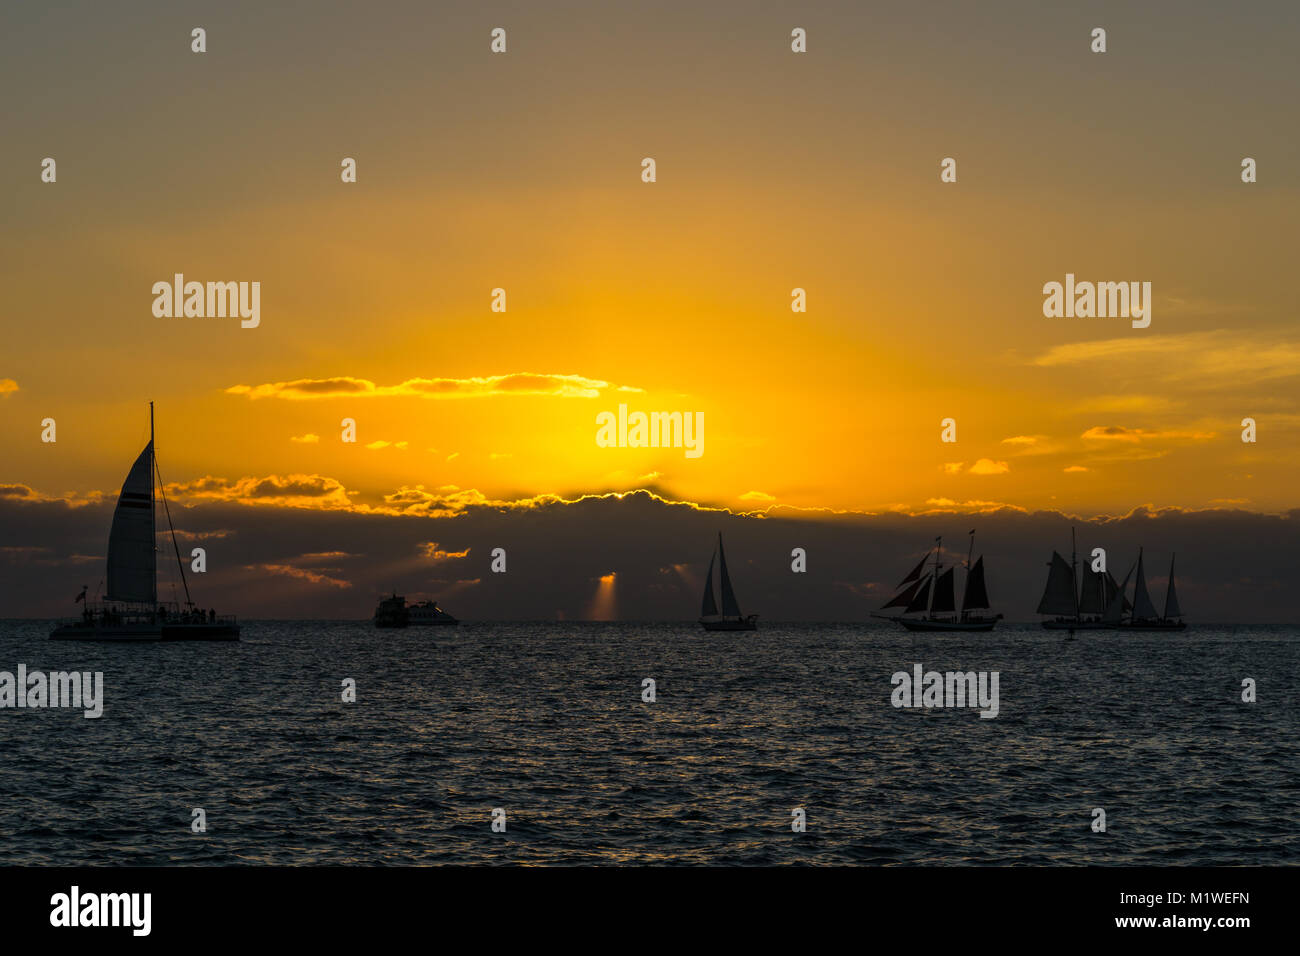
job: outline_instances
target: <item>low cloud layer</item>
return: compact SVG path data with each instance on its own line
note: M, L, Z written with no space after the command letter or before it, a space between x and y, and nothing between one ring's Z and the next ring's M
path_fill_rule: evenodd
M503 375L465 378L412 378L395 385L379 385L370 380L346 376L267 383L255 386L239 384L225 389L228 394L245 396L251 399L274 398L300 400L372 397L415 397L432 399L475 398L506 395L525 396L549 396L569 398L595 398L613 387L610 382L569 374L512 373ZM617 391L636 392L640 389L622 386Z
M1300 513L1265 515L1234 510L1136 510L1124 516L1081 521L1055 513L1002 509L993 502L931 501L930 514L846 514L775 507L750 516L667 501L648 493L494 502L477 491L409 489L394 496L391 513L337 507L249 507L230 497L232 486L264 503L292 500L346 502L348 492L317 475L284 479L200 480L173 514L184 535L183 552L196 541L207 548L208 573L190 578L198 602L247 618L368 618L379 595L395 588L412 599L432 597L464 619L581 619L597 606L616 619L692 621L699 613L700 590L718 531L724 532L731 571L743 608L768 620L865 621L939 534L957 559L965 559L968 529L978 528L977 552L985 555L991 599L1012 620L1033 621L1052 549L1067 550L1074 524L1081 555L1103 546L1121 579L1144 544L1152 593L1161 601L1170 552L1177 551L1180 599L1191 622L1297 622L1294 582L1300 569ZM0 617L53 617L75 615L73 599L84 583L94 592L101 578L113 500L70 507L64 502L26 494L0 496ZM807 549L808 573L791 572L791 549ZM507 550L507 573L489 570L495 547ZM601 579L613 574L607 603L593 604Z

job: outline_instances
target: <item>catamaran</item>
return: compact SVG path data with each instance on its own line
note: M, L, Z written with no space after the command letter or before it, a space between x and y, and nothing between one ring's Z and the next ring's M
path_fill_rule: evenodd
M896 607L904 608L900 615L871 615L900 623L910 631L991 631L1004 615L985 616L971 612L990 608L986 586L983 560L982 556L972 564L974 535L973 529L970 533L970 551L965 566L967 573L960 615L955 606L955 566L942 570L942 538L936 538L933 551L926 554L912 571L899 585L900 590L881 610ZM908 618L907 614L922 612L924 617ZM932 554L934 561L933 570L926 568Z
M1181 620L1182 616L1176 592L1174 573L1174 558L1172 554L1164 611L1163 615L1158 615L1149 594L1144 573L1142 550L1140 547L1137 565L1137 573L1131 618L1127 621L1119 620L1113 625L1122 630L1145 631L1165 631L1184 630L1187 625Z
M199 640L239 640L240 629L234 618L203 611L191 598L155 454L153 405L150 401L150 440L130 469L119 495L110 531L107 561L107 592L102 602L87 600L85 587L75 601L84 603L81 620L60 624L50 633L50 639L113 641ZM157 584L156 509L155 478L165 511L186 600L183 610L174 602L159 602Z
M742 615L729 577L721 535L719 532L718 547L710 562L706 586L703 598L699 622L707 631L741 631L756 630L757 615L753 614L746 616ZM720 563L720 576L722 600L722 609L720 615L715 599L713 583L713 572L715 560Z
M1036 612L1041 615L1055 615L1054 619L1042 621L1043 628L1068 631L1104 629L1108 627L1102 616L1118 586L1109 572L1086 570L1080 583L1074 539L1074 529L1072 529L1072 560L1067 564L1061 554L1053 550L1046 586Z

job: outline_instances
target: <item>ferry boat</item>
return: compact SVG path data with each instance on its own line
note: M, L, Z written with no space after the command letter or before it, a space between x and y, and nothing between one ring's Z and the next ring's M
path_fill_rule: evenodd
M60 624L49 635L51 639L96 641L239 640L240 628L233 616L218 616L214 609L204 612L191 598L155 454L153 405L150 401L150 440L130 469L118 498L109 535L107 565L107 593L101 602L88 600L86 586L74 601L83 604L81 619ZM186 601L183 607L174 602L158 601L156 503L161 496Z
M427 600L417 604L408 606L408 623L413 626L442 625L454 625L460 623L457 619L440 608L436 601Z
M381 600L374 613L374 622L377 628L403 628L409 626L454 625L460 623L457 619L440 608L436 601L427 600L417 604L408 605L404 596L400 596L393 592L391 596Z

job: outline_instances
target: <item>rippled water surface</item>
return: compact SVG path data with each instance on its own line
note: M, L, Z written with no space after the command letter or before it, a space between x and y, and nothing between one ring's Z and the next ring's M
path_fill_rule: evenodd
M0 710L0 863L547 863L1262 864L1300 861L1300 800L1297 757L1300 645L1294 628L1196 628L1182 635L1087 633L1067 644L1059 633L1014 625L990 634L915 636L874 625L770 625L754 634L707 635L687 625L473 624L389 632L352 622L247 622L240 644L107 645L50 642L45 622L0 622L0 668L103 671L106 703L98 721L69 710ZM1000 672L1000 715L981 720L976 710L908 710L891 707L891 675L918 662L929 669ZM1241 681L1258 681L1258 703L1241 702ZM191 809L206 810L207 833L191 833ZM791 810L806 809L808 832L791 832ZM357 703L341 702L343 679L356 679ZM657 681L657 702L642 703L642 680ZM1095 807L1107 812L1107 833L1090 830ZM492 833L491 812L506 810L507 832Z

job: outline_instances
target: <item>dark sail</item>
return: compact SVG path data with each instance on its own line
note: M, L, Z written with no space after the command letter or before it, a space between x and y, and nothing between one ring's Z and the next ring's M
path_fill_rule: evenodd
M1134 569L1131 567L1122 584L1115 584L1114 579L1107 573L1110 584L1115 585L1102 620L1107 623L1114 624L1120 623L1124 612L1130 608L1126 596L1127 585Z
M1037 614L1068 615L1073 616L1076 611L1076 601L1074 591L1073 572L1070 566L1059 553L1054 551L1052 556L1047 584L1037 609Z
M934 601L930 611L937 613L942 612L951 612L955 610L954 568L949 568L936 579Z
M719 546L720 572L722 596L722 614L726 617L740 617L741 613L732 587L727 568L721 535L719 533Z
M714 562L716 558L716 554L711 557L702 604L701 617L717 616L717 607L714 594L713 579Z
M1175 587L1174 570L1174 559L1171 555L1171 565L1166 598L1164 615L1166 619L1171 619L1181 617L1181 611L1179 606Z
M1133 620L1148 620L1156 618L1157 614L1147 588L1144 572L1142 549L1140 549L1139 554L1133 612Z
M986 587L983 560L982 555L975 563L968 574L962 607L963 611L975 609L986 609L990 607Z
M1113 575L1108 570L1105 574L1105 608L1109 609L1110 603L1114 598L1117 592L1121 590ZM1125 596L1123 600L1122 611L1127 612L1132 611L1132 605Z
M902 591L880 609L885 609L893 607L909 607L919 589L922 585L922 581L918 580L909 587Z
M1109 595L1107 575L1101 572L1089 570L1084 570L1079 602L1079 610L1081 614L1101 614L1105 609L1108 602Z
M912 582L920 580L924 567L929 558L929 553L921 558L918 564L913 570L899 585L900 588Z
M921 586L919 591L905 609L905 613L924 611L927 609L930 591L931 578L928 574L921 580Z

